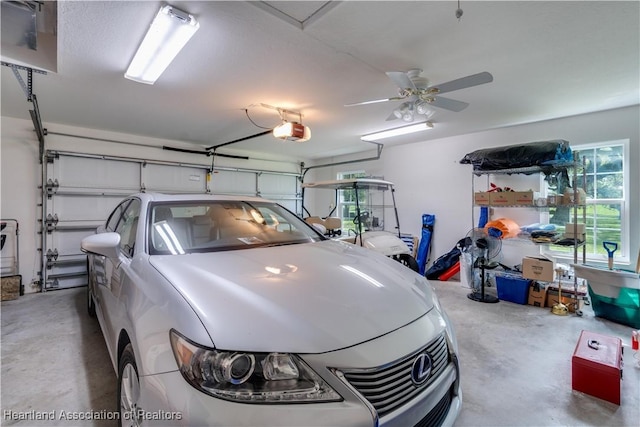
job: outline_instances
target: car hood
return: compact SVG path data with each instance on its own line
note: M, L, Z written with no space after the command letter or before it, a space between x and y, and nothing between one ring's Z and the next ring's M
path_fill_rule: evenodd
M374 252L354 245L333 241L197 254L157 256L150 257L150 262L185 298L205 326L216 348L236 351L318 353L349 347L383 335L414 321L433 308L431 285L425 279L399 263ZM178 331L188 336L189 331Z

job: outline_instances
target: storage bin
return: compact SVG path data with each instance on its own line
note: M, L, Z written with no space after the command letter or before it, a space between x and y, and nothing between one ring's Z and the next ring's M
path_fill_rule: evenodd
M523 305L528 303L528 294L531 280L523 278L519 276L507 275L496 275L496 281L497 293L499 300L508 301Z
M595 293L590 284L588 288L594 313L598 317L603 318L638 329L640 329L640 290L631 288L620 288L619 294L617 298L608 297Z

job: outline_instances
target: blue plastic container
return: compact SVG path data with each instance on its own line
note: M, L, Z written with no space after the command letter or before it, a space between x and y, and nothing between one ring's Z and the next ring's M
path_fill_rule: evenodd
M522 278L521 276L507 275L496 275L496 279L497 295L500 300L507 301L523 305L528 303L528 294L531 280Z

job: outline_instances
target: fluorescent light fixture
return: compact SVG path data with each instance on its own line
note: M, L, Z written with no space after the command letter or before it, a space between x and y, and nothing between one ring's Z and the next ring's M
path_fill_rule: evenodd
M308 141L311 137L311 133L310 128L299 123L289 122L285 122L278 126L273 129L273 133L274 137L281 139L299 142L303 142Z
M194 17L169 5L165 5L159 10L125 74L125 78L147 84L153 84L164 71L199 28L199 24Z
M366 141L371 141L398 136L421 131L428 130L433 128L433 123L428 121L420 123L388 130L361 136L361 140Z

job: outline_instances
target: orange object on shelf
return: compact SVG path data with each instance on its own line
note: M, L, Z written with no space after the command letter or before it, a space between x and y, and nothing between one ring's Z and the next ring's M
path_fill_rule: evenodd
M508 218L500 218L493 220L489 221L485 226L486 231L491 234L489 230L491 228L499 230L502 233L501 238L503 239L516 237L520 231L520 228L516 222Z

